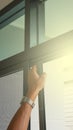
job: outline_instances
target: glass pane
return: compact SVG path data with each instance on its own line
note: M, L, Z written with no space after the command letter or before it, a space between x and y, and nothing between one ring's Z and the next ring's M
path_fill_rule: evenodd
M11 23L7 26L0 30L0 61L7 58L12 56L23 51L24 51L24 16L23 16L19 18L18 19Z
M45 32L46 40L48 40L58 36L65 33L70 31L73 30L73 0L47 0L45 3Z
M35 102L35 106L32 111L31 118L31 130L39 130L39 111L38 100L38 96Z
M54 130L52 129L59 130L72 130L73 128L73 61L72 63L73 56L71 56L67 57L69 56L65 57L48 62L43 65L43 68L46 73L47 73L47 77L45 89L45 102L46 116L46 120L47 130Z
M20 102L23 95L23 71L21 71L16 73L0 78L0 130L6 130L9 123L11 119L17 110L20 105Z

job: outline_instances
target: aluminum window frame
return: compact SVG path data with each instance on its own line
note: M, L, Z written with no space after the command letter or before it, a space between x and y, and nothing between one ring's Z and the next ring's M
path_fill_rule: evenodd
M37 44L37 46L30 48L30 0L26 1L28 0L25 1L25 5L23 5L23 0L20 1L22 2L18 2L18 0L11 5L11 3L9 8L9 5L3 10L0 12L2 13L1 18L4 18L4 15L6 19L2 21L0 18L1 26L0 24L0 29L7 25L8 24L12 21L16 19L25 13L25 26L26 24L25 33L25 51L15 55L2 61L0 61L0 78L6 75L8 75L23 69L24 71L24 82L23 86L24 90L23 95L25 95L28 87L27 82L27 75L29 67L35 64L38 66L39 73L42 73L43 71L43 63L47 62L56 58L58 58L66 54L68 50L71 52L72 52L73 48L73 31L69 32L57 37L45 42L42 44ZM40 130L46 130L45 113L44 91L42 91L39 95L39 109L40 113L39 117L40 121ZM37 1L34 2L40 2L36 4L43 4L42 7L44 4L44 3ZM39 16L38 15L39 11L37 7L37 14L35 15ZM40 21L39 17L37 17L38 21L37 19L37 22L41 22ZM39 31L38 24L37 25L37 32ZM37 42L39 38L37 34ZM18 11L18 7L19 5L20 9ZM13 12L13 14L11 14L11 9ZM28 129L29 130L30 130L30 124ZM26 8L25 10L25 6L26 4ZM7 10L6 12L5 14L5 10ZM40 30L40 34L41 36L41 32ZM42 10L41 13L43 13ZM43 123L43 128L42 126ZM45 8L41 8L43 9ZM7 16L8 14L8 18ZM45 20L45 17L44 18ZM31 31L32 33L32 30Z
M15 0L12 2L7 6L0 11L0 29L1 29L5 26L9 24L11 22L23 15L25 11L25 0L21 0L17 1L19 0Z

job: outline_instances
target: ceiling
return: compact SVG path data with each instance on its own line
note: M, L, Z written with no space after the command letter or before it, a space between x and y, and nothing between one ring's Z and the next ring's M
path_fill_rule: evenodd
M11 3L12 2L15 0L0 0L0 10L1 10Z

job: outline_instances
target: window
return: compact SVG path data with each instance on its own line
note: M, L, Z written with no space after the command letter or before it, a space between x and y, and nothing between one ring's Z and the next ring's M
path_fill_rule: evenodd
M0 61L10 57L24 51L24 38L25 40L24 35L24 16L23 16L19 18L8 25L4 28L0 30Z
M39 1L29 0L24 0L18 1L12 1L12 5L8 6L8 8L1 10L2 14L1 15L1 20L0 18L1 23L0 28L1 28L0 33L0 68L0 98L1 96L0 101L1 102L0 109L1 113L0 120L0 127L4 130L14 114L19 105L18 105L21 99L23 94L25 95L28 87L27 84L27 75L29 67L33 66L35 63L38 67L38 70L40 74L44 71L47 72L47 78L46 85L45 89L41 91L37 99L36 100L35 107L32 112L31 116L30 123L28 130L54 130L52 129L59 130L72 130L73 128L73 92L73 65L72 61L73 57L73 19L72 14L73 10L72 6L73 4L72 0L69 1L65 0L58 1L58 0L55 1L51 0L43 0L44 2L37 0ZM11 106L7 106L11 103L10 99L14 105L14 107L12 111ZM6 112L10 111L8 116L7 113L4 113L5 111L4 104L6 108ZM11 91L13 92L14 96L13 98ZM14 97L16 98L15 102L13 101ZM9 95L6 94L9 90ZM5 124L2 124L3 121L5 121ZM71 54L69 57L66 55ZM4 96L7 98L3 98L3 94ZM10 80L11 82L13 84L10 84ZM6 102L8 102L8 103L6 106ZM18 96L18 99L15 97ZM18 79L18 83L16 82ZM13 87L9 87L13 85ZM2 103L3 101L4 103L3 105ZM3 112L4 114L2 117ZM25 28L24 26L25 23ZM40 44L43 43L45 44ZM11 93L11 98L10 96Z
M56 37L60 35L64 35L63 34L72 30L73 30L73 19L72 15L73 9L73 1L71 0L67 1L69 0L58 0L60 1L56 0L55 1L53 0L47 0L45 3L45 30L46 40L49 40Z
M46 120L47 130L49 129L50 130L56 129L57 130L69 130L73 129L73 108L72 110L73 106L73 62L70 60L71 58L72 60L73 56L69 57L66 57L51 61L44 64L43 67L44 71L46 72L48 76L47 75L47 79L45 87L45 100L46 116Z
M64 80L64 120L65 118L64 123L64 129L66 130L70 130L71 129L72 130L73 128L73 63L71 59L73 59L71 58L73 57L69 58L69 62L66 67L65 65L64 68L64 72L63 70Z

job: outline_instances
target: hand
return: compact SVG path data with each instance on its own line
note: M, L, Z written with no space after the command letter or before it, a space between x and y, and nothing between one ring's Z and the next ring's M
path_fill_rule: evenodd
M28 89L27 96L34 101L39 92L43 89L45 82L46 77L46 73L44 73L40 76L37 72L37 68L38 67L34 66L29 70L28 75Z

